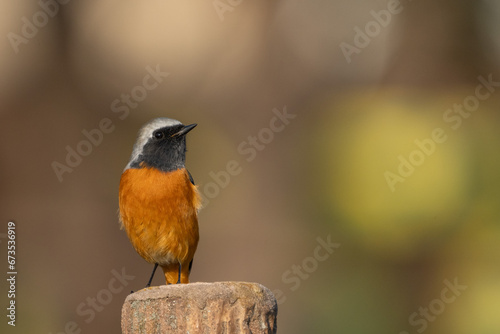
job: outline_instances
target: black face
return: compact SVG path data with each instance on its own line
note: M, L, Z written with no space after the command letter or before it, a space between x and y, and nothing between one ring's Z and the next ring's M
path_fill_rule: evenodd
M153 167L166 172L175 170L180 168L184 168L185 164L186 140L185 135L188 131L184 132L181 130L188 128L180 123L179 125L167 127L155 130L152 135L144 146L142 152L136 160L131 165L132 168L148 167Z

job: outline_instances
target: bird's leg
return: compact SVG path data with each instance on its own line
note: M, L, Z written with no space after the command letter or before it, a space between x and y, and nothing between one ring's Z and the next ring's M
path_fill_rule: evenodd
M149 280L146 286L146 288L150 287L151 284L156 270L158 266L158 263L155 263L153 271Z
M178 280L176 284L180 284L181 282L181 273L182 265L179 261L179 267L178 276Z
M189 264L189 268L188 266L189 270L189 275L191 272L192 266L193 264L193 260L191 260Z

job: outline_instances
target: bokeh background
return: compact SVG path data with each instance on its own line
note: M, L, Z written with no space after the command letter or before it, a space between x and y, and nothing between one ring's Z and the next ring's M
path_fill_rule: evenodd
M0 209L0 250L6 253L7 221L17 223L17 327L6 325L7 284L1 280L2 333L64 333L79 329L83 333L120 333L120 308L129 291L143 288L152 268L135 253L118 223L118 183L140 126L152 118L166 116L199 126L189 134L187 164L206 199L200 218L201 239L194 263L192 281L250 281L264 284L279 296L278 333L420 333L491 334L500 332L500 151L500 60L500 6L497 1L460 0L376 1L361 0L301 1L112 1L3 1L0 5ZM95 129L107 117L114 126L71 171L63 173L60 181L53 168L54 161L65 165L68 146L74 150L85 137L82 131ZM134 278L110 298L105 292L114 272L123 272ZM213 175L225 170L229 161L237 161L241 171L217 188ZM168 73L153 90L140 90L149 68ZM341 245L324 260L314 260L319 239ZM271 136L268 129L277 111L296 116ZM252 146L250 135L259 138L253 160L241 150ZM436 129L444 143L428 142ZM122 101L133 93L138 98L128 105ZM462 290L446 290L446 284L459 284ZM7 272L6 255L2 255L2 271ZM481 77L491 84L480 89ZM98 300L93 312L89 302ZM159 274L154 284L163 284Z

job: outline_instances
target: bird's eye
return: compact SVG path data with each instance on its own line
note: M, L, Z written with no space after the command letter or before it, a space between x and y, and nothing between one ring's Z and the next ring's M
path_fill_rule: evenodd
M163 132L159 131L155 131L153 134L153 137L157 139L162 139L164 136Z

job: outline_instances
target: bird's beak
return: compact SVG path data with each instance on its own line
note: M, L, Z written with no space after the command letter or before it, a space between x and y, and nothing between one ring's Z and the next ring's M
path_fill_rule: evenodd
M198 125L195 123L193 124L187 125L182 128L181 130L176 133L172 135L172 137L176 137L185 135L186 134L190 131L195 127Z

